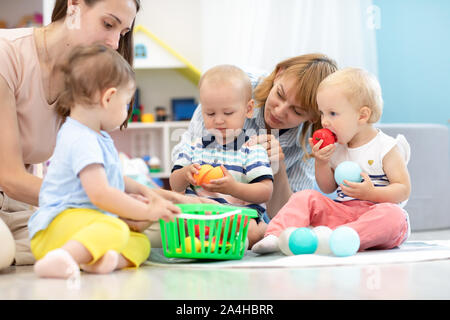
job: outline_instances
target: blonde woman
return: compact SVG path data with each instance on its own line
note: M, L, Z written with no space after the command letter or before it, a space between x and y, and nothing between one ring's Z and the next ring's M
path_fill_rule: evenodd
M336 62L322 54L308 54L291 58L278 63L272 73L265 77L249 73L253 88L253 97L256 102L256 107L252 118L245 121L244 128L249 134L254 136L250 143L261 143L267 150L274 174L274 180L273 195L267 206L267 213L271 219L287 201L292 193L300 190L312 188L314 179L314 163L307 148L311 130L317 129L320 125L320 117L317 106L316 93L319 83L327 76L337 70ZM173 151L172 156L174 160L184 144L189 144L197 137L202 136L205 131L205 127L201 112L200 105L194 113L189 128Z

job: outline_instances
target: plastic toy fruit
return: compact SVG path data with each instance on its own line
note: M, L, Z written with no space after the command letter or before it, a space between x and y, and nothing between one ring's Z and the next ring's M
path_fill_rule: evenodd
M191 237L186 237L185 240L185 244L186 252L188 252L188 253L192 252ZM195 252L200 252L201 250L201 242L196 236L194 239Z
M200 169L199 168L198 173L193 175L193 177L195 180L196 181L196 185L200 185L206 173L213 169L214 168L210 165L209 165L205 164L207 165L202 165Z
M195 225L194 227L195 235L196 237L200 237L200 225ZM204 226L204 232L206 237L209 236L209 229L211 229L207 226Z
M314 145L318 143L321 139L323 142L319 149L321 149L331 144L333 144L337 142L336 135L328 129L324 128L322 129L317 130L313 133L313 137L312 137Z
M200 170L198 170L198 174L194 174L194 178L196 182L196 185L209 184L211 180L222 178L224 175L221 167L219 166L215 167L206 164L201 166Z

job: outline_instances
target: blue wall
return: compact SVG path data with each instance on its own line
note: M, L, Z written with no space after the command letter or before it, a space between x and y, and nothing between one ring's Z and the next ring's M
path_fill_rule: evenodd
M385 105L381 122L385 123L398 122L429 123L438 123L447 125L450 118L450 0L374 0L373 4L379 7L381 21L380 28L376 30L379 78L383 92Z

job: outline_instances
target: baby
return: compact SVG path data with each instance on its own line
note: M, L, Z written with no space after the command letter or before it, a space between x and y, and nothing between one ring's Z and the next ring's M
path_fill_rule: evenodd
M265 204L271 197L273 185L273 177L269 159L266 150L259 144L251 146L246 145L249 137L243 129L245 119L252 117L254 104L250 79L241 69L231 65L219 65L208 70L201 78L199 84L199 89L203 120L207 131L203 137L196 139L189 145L185 145L182 151L174 160L174 165L170 179L172 190L189 194L207 197L220 203L245 206L255 209L259 212L259 222L265 211ZM214 167L220 166L223 172L222 178L212 180L207 184L196 186L194 176L203 164L208 164ZM252 219L249 225L248 235L250 246L257 240L261 239L263 226Z
M370 248L385 249L396 247L406 240L410 231L408 214L403 208L410 194L411 187L407 165L410 154L409 145L403 136L399 135L394 139L372 125L381 117L383 104L380 85L374 76L361 69L355 68L346 68L330 75L322 81L318 88L317 99L322 126L332 131L337 136L337 144L332 144L320 149L323 140L314 145L311 138L309 141L315 161L315 173L317 184L324 193L331 193L337 189L338 196L334 201L315 190L306 190L295 193L269 224L264 238L253 247L253 251L259 253L278 251L278 237L282 231L289 227L328 226L331 230L343 225L354 229L360 237L360 251ZM352 182L345 180L338 186L334 178L334 170L342 161L355 161L362 169L362 182Z
M31 250L37 260L34 269L38 277L65 278L76 277L81 270L93 273L108 273L118 269L137 267L146 260L150 252L150 243L145 235L137 231L145 229L151 222L161 219L168 221L180 212L179 208L161 197L148 188L130 179L123 176L117 151L111 138L108 133L127 121L128 107L136 88L134 73L128 63L115 51L102 45L75 48L63 68L66 88L58 100L57 111L67 118L59 131L53 157L41 187L39 198L39 209L33 214L28 223L31 241Z

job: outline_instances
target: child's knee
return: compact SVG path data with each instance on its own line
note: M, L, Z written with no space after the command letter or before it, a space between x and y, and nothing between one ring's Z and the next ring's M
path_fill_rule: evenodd
M378 205L379 212L383 217L384 224L386 231L390 231L391 234L397 234L401 232L407 228L407 219L405 213L402 208L395 204L387 203L383 203Z
M91 226L90 230L85 230L87 235L95 239L102 238L101 244L102 243L106 244L105 249L112 249L120 252L120 248L121 249L126 246L129 240L130 236L130 230L127 224L121 219L105 215L105 216L95 222Z

